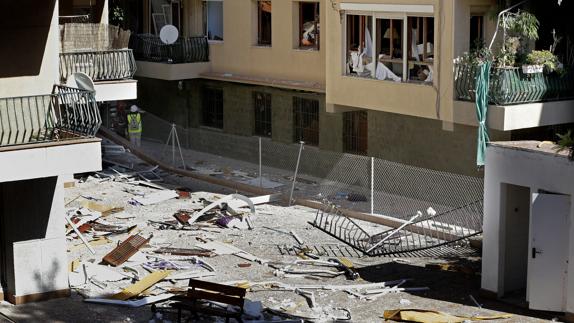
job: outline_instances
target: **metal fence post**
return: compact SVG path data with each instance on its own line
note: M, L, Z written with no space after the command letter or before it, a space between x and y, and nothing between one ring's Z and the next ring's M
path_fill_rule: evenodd
M259 187L262 188L262 151L262 138L260 137L258 138L259 144Z
M297 176L300 162L300 160L304 144L303 140L302 142L301 140L296 166L293 178L288 205L289 206L291 206L293 198L294 190Z
M371 215L374 214L375 214L375 157L371 157Z

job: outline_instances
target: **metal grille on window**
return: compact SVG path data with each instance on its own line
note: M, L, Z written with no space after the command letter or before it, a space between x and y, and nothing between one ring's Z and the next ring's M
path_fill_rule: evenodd
M253 92L254 113L255 119L254 134L258 136L267 137L271 137L272 133L272 123L271 100L271 94L267 93L257 92Z
M204 88L202 92L202 125L205 126L217 128L223 128L223 89L208 88Z
M319 142L319 100L306 99L297 97L293 97L294 123L294 142L303 141L308 145L313 145L317 146Z
M368 143L368 113L365 111L352 111L343 113L343 129L344 151L348 153L367 155Z

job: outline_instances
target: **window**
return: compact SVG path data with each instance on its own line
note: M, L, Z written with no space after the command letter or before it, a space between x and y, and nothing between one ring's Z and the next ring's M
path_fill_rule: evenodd
M203 25L204 35L210 40L223 41L223 0L204 0L203 5Z
M151 14L151 24L150 24L153 28L153 32L158 36L162 27L169 24L174 25L177 29L181 31L183 25L181 17L182 17L182 7L180 1L176 0L150 0L149 3L149 11Z
M418 16L374 14L370 15L346 15L346 75L385 80L391 80L397 82L418 82L428 84L432 83L433 77L434 43L434 18Z
M318 146L319 140L319 100L306 99L297 97L293 97L294 124L294 142L304 141L308 145Z
M219 89L206 87L202 89L202 93L201 97L202 105L201 117L202 125L204 126L222 129L223 127L223 90Z
M484 37L484 15L472 15L470 21L470 49L478 49L483 47Z
M408 35L407 52L408 62L408 76L410 81L423 82L432 82L432 78L434 54L434 18L430 17L408 17L407 33Z
M352 111L343 113L343 135L344 151L348 153L361 154L366 155L368 146L368 113L365 111Z
M257 44L265 46L271 46L272 26L272 8L271 1L266 1L258 0L257 3L258 21L258 25Z
M318 2L299 2L299 48L310 48L319 49L319 27L320 29L319 21L320 17L319 12L319 8L320 6Z
M391 79L397 81L401 81L404 73L403 68L404 33L403 30L404 27L402 19L376 19L377 36L376 47L376 51L378 60L377 67L375 71L375 77L379 79Z
M371 77L372 73L372 68L370 68L372 60L372 40L371 36L372 32L372 16L354 15L347 15L347 50L348 74L364 77Z
M272 133L272 125L271 94L267 93L257 92L253 92L253 96L254 114L255 119L254 134L260 136L267 137L271 137Z

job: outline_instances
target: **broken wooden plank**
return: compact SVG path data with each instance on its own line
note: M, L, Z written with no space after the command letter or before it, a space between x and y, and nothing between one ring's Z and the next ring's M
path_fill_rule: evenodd
M118 207L101 204L93 201L84 201L80 204L84 207L93 211L100 212L103 217L105 217L111 214L122 212L125 209L122 207Z
M125 288L118 293L110 297L110 299L120 300L124 301L136 296L148 289L160 281L166 278L172 272L168 270L160 270L150 274L143 278L139 281Z

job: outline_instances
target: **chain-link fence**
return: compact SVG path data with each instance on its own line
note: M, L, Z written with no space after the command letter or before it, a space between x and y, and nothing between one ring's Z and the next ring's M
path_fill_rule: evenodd
M185 128L173 125L149 113L144 113L142 117L143 123L143 147L149 154L180 167L186 167L208 175L223 177L255 186L259 186L282 193L285 197L302 198L319 201L328 200L348 209L406 220L418 211L424 211L431 207L439 214L482 200L483 188L482 179L412 166L377 158L322 150L299 143L287 144L274 141L268 138L232 135L214 129L198 128ZM471 225L473 230L480 230L481 223L460 223L466 221L452 217L447 220L454 225ZM476 210L481 220L482 209Z
M143 113L142 148L147 154L174 166L208 175L263 188L282 194L285 200L304 199L322 202L326 209L318 213L314 225L368 255L377 255L425 249L462 239L482 232L482 209L483 179L412 166L377 158L322 150L302 143L286 144L259 137L234 135L212 128L184 128L168 122L150 113ZM339 213L340 208L386 217L396 223L397 229L380 232L366 232L356 222ZM104 124L124 134L125 118L116 112L104 114Z

